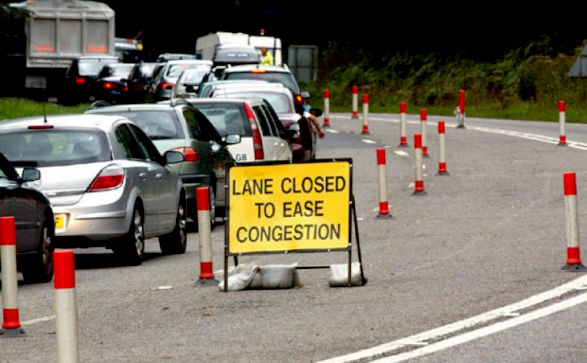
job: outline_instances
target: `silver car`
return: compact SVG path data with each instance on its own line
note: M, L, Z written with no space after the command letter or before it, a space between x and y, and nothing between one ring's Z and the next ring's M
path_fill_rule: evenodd
M42 178L32 184L48 196L52 205L55 218L55 246L60 247L82 247L101 246L112 249L129 264L136 265L142 263L145 239L159 237L161 250L165 253L184 253L186 248L186 211L185 193L182 183L178 176L167 165L184 161L182 153L168 151L163 157L142 130L126 118L118 116L86 115L71 115L67 116L49 116L46 121L41 117L5 121L0 124L0 150L16 167L35 166L41 171Z

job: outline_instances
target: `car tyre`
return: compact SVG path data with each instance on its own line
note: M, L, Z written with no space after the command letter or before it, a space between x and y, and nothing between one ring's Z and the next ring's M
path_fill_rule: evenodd
M41 235L37 252L28 257L25 264L22 269L23 278L26 283L43 283L50 282L53 277L53 253L54 249L53 240L53 233L47 222L47 218L44 218L41 229Z
M144 221L142 213L139 208L135 207L133 211L133 214L130 225L129 230L120 242L120 246L118 246L113 250L117 254L129 265L134 266L139 265L143 262L145 244L144 225Z
M174 230L170 233L159 237L159 242L161 250L164 254L181 254L185 253L187 245L187 218L185 197L182 195L179 203L178 204L178 211Z

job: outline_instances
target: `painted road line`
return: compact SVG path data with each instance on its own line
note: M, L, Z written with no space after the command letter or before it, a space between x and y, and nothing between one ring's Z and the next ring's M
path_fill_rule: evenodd
M362 143L363 142L370 144L376 144L377 142L372 140L366 139L362 139Z
M30 320L22 322L21 325L25 326L26 325L31 325L40 323L45 322L51 321L55 319L55 315L50 315L52 316L48 316Z
M409 156L409 154L408 153L404 151L398 150L399 151L394 151L394 153L400 156Z
M583 287L587 282L587 274L570 282L520 301L512 304L453 323L426 331L415 335L379 345L374 347L365 349L357 352L323 361L322 363L331 363L350 362L362 359L370 358L388 353L392 351L400 348L411 342L418 341L427 341L468 329L481 324L485 324L489 323L493 320L500 318L505 314L524 310L561 296L574 290L578 287ZM518 318L523 318L527 314Z
M416 350L377 360L374 362L399 362L419 357L433 353L465 343L527 323L539 319L575 306L587 302L587 293L585 293L568 299L511 319L465 333L424 347Z
M332 129L327 129L324 131L335 134L339 133L339 131Z

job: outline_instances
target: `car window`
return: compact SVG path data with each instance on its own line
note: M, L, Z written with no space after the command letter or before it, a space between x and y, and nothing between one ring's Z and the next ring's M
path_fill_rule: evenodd
M126 124L121 124L123 125L118 126L115 132L116 137L117 141L120 145L127 159L131 159L146 160L146 154L145 154L130 130L128 128Z
M85 76L97 76L107 63L108 62L94 61L81 61L78 63L79 73L80 75Z
M128 125L136 137L138 142L144 153L148 155L148 159L157 162L161 162L162 158L161 155L147 135L137 126L132 124Z
M277 113L293 113L293 102L286 94L274 92L268 92L256 91L250 90L252 91L231 92L227 92L226 96L232 98L242 98L255 97L262 98L268 101Z
M114 114L123 116L131 120L143 130L151 140L172 139L178 139L185 138L185 135L178 117L173 109L169 108L168 110L133 110L125 112L110 111L110 110L103 111L99 110L95 113L106 114Z
M111 159L109 144L104 132L97 130L85 130L51 129L49 130L27 130L10 133L0 134L0 151L15 165L21 165L32 162L36 162L38 166L56 166L105 161Z
M18 175L14 168L10 165L8 160L1 154L0 155L0 179L4 179L15 180L18 178Z
M269 120L268 122L267 117L261 107L262 106L252 106L253 110L262 130L263 135L268 136L272 136L272 129L271 131Z
M197 130L199 136L197 138L192 131L192 136L201 140L206 141L220 141L220 136L218 132L206 117L205 115L195 109L189 107L185 107L182 111L187 123L190 130Z
M269 115L274 122L277 130L277 135L280 135L283 131L284 133L285 129L274 109L270 106L266 106L266 110Z
M269 111L267 106L266 105L262 105L261 108L265 114L267 119L273 135L279 135L279 133L276 124L276 119L274 119L272 114Z
M300 93L299 88L296 81L291 73L283 72L276 72L254 73L246 71L248 72L225 72L223 79L232 80L259 80L282 84L292 91L295 94Z
M210 122L214 127L221 137L231 134L236 134L245 137L251 136L250 121L247 119L246 114L241 104L229 103L198 103L194 105Z

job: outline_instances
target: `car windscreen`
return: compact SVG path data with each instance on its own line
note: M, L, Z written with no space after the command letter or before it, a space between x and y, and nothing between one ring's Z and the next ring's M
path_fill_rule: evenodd
M39 167L50 166L60 166L76 164L81 164L111 160L111 155L109 145L105 133L99 130L87 130L50 129L46 130L29 130L0 134L0 150L13 165L20 166L36 162Z
M131 120L144 131L151 140L172 139L183 139L185 136L179 119L176 113L172 108L168 110L139 110L119 111L97 112L103 114L113 114L122 116Z
M223 79L230 80L259 80L266 81L274 83L281 83L289 89L296 94L300 93L299 88L292 74L284 72L266 72L254 73L249 71L247 72L226 72Z
M78 63L79 73L82 76L97 76L106 64L110 63L112 62L104 61L81 61Z
M192 105L206 116L219 133L221 137L237 134L244 137L252 135L250 123L241 104L229 103L197 103Z
M238 93L226 92L226 97L235 98L245 98L256 97L266 99L278 114L285 113L294 113L292 100L286 95L282 93L271 92L251 91L243 91Z
M204 72L202 76L209 72L210 68L205 66L203 66L200 64L177 64L175 65L170 65L165 74L165 76L171 78L175 78L179 77L182 72L187 69L193 69L195 68L200 69Z
M134 66L133 64L118 64L114 65L109 65L108 68L108 73L100 76L104 77L108 77L127 78L132 70Z

